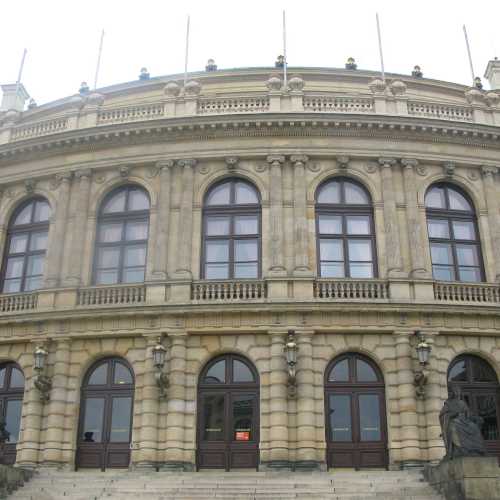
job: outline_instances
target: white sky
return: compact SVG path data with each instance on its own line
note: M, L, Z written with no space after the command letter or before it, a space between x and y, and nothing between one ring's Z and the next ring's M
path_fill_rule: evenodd
M208 58L213 57L220 68L259 66L272 66L277 55L282 53L281 10L286 8L288 61L290 66L342 67L349 56L354 56L360 69L379 70L375 12L380 14L386 72L409 74L416 63L420 65L426 77L470 84L470 73L462 27L467 25L476 75L483 76L488 60L500 55L500 0L466 1L460 0L213 0L19 0L2 0L0 4L0 83L12 83L16 80L23 49L28 49L23 78L26 89L40 104L76 93L82 80L93 85L101 28L106 32L98 87L135 80L142 65L154 76L183 72L186 14L191 14L189 71L202 70Z

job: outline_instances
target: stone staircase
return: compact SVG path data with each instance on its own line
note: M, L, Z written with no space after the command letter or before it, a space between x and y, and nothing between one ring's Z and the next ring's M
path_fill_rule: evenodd
M376 500L443 500L424 480L419 471L344 471L307 473L273 472L223 472L217 471L190 473L123 471L82 471L76 472L49 470L42 470L35 475L31 481L7 498L14 500L95 500L99 499L122 500L219 499L264 500L285 499Z

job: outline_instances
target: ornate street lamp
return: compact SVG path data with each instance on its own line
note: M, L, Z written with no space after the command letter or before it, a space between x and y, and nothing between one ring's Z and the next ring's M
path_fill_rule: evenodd
M431 346L426 342L424 334L420 331L416 331L415 334L417 336L418 342L416 349L419 362L420 366L420 370L415 371L414 378L414 382L416 389L416 394L419 399L425 399L425 386L427 383L427 375L424 371L425 367L428 363L431 350Z
M165 363L166 354L167 350L161 343L161 337L159 337L155 346L152 350L153 358L153 362L156 369L155 377L157 385L159 389L160 393L160 398L165 398L167 394L166 390L169 384L168 377L163 371Z
M288 369L288 394L290 398L295 398L296 394L296 373L297 355L298 347L296 341L296 336L294 330L289 330L286 343L284 349L285 351Z
M40 397L42 401L48 401L50 398L50 391L52 387L52 379L48 376L43 373L44 372L46 360L48 356L48 352L41 346L39 346L35 349L34 356L34 368L36 375L34 380L34 384L40 393Z

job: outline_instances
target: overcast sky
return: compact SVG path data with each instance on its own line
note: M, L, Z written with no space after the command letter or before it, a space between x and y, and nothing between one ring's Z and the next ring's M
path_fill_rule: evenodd
M214 58L220 68L272 66L277 55L282 52L281 11L286 8L288 61L290 66L342 67L349 56L355 57L360 69L379 70L375 12L380 14L386 72L409 74L416 63L420 65L426 77L468 84L471 78L462 28L466 23L471 44L475 73L482 77L489 59L500 55L500 0L467 1L461 0L364 0L95 0L2 0L0 4L0 83L12 83L16 80L23 49L28 49L22 81L31 96L40 104L74 94L83 80L93 85L101 29L106 31L98 87L134 80L143 65L155 76L183 72L186 16L191 15L189 71L203 70L208 58Z

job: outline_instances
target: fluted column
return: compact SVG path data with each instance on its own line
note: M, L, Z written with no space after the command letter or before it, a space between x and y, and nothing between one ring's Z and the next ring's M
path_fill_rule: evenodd
M396 360L398 387L398 403L400 419L400 445L401 461L403 466L415 466L421 462L421 453L419 445L417 406L416 392L415 392L411 342L410 341L413 331L395 331L396 353Z
M396 163L396 159L384 158L379 158L379 164L381 168L382 187L384 220L385 227L386 243L385 247L388 277L404 277L401 251L401 247L398 218L397 213L392 168Z
M170 203L171 181L171 171L174 165L173 160L167 160L156 163L159 170L160 180L158 198L157 230L156 232L155 255L153 275L154 279L162 280L167 279L168 245L168 235L170 220Z
M89 205L89 199L92 173L91 169L80 169L75 172L75 177L77 181L76 202L74 223L71 232L71 241L69 257L69 270L68 275L65 279L65 284L69 286L78 286L82 280L82 265L85 242L85 236L87 232L87 225Z
M307 208L306 199L306 188L307 186L305 174L305 166L309 158L304 155L292 155L291 161L294 167L294 237L295 259L295 264L294 275L311 275L311 270L309 265L308 246Z
M182 180L182 191L180 211L179 238L178 258L177 263L176 277L192 279L191 260L192 247L193 205L194 170L197 160L193 159L184 159L178 161L178 165L183 169Z
M60 281L61 264L64 250L64 239L65 237L68 213L70 185L72 173L67 173L56 176L60 182L57 205L54 216L54 226L51 230L51 238L48 246L46 279L45 283L46 287L55 287L59 285Z
M67 400L67 383L70 364L70 341L67 339L58 339L55 349L55 360L53 370L52 387L48 407L47 428L44 445L43 461L45 465L56 465L60 464L64 461L63 457L64 437L65 419Z
M494 261L495 278L496 282L500 280L500 218L498 200L498 192L495 183L494 175L498 173L498 168L490 166L482 166L483 181L486 197L486 202L488 210L488 219L492 244L493 248L495 263Z
M406 211L411 260L411 277L416 278L426 278L430 277L425 261L425 252L423 252L424 244L422 236L422 226L420 220L417 197L415 169L418 164L417 159L402 159L404 183L404 187L406 199Z
M270 272L273 275L284 276L286 272L284 265L284 247L283 243L284 239L283 228L283 200L282 177L282 166L286 158L281 155L268 155L267 160L270 166L270 259L271 263Z

